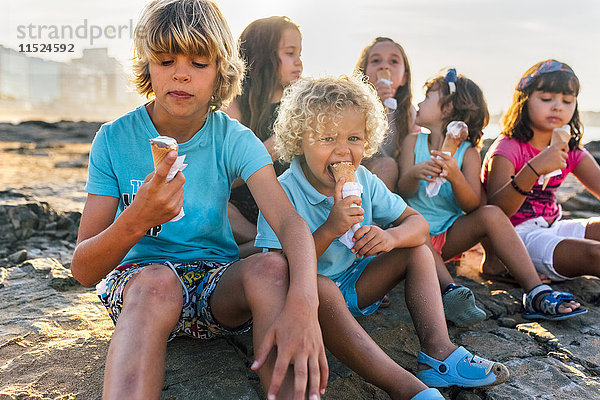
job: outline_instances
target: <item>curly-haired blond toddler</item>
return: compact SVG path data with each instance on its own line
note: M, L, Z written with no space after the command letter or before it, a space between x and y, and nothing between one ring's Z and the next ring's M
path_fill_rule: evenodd
M374 89L360 77L322 78L302 78L286 89L274 128L277 149L284 160L291 161L290 169L279 177L279 181L298 212L307 222L314 238L318 261L319 318L325 343L332 353L368 381L383 389L393 398L441 399L439 392L426 386L443 387L453 385L471 387L499 384L509 376L506 366L479 358L450 342L444 316L433 256L425 244L430 229L423 217L407 205L401 197L389 191L383 182L360 164L362 160L376 152L386 130L386 119L383 107ZM422 349L419 355L419 372L414 376L393 361L368 335L352 316L372 314L379 306L384 295L406 278L406 300ZM281 249L280 243L264 218L260 214L256 246L266 249ZM349 164L355 169L354 182L346 182L346 178L335 180L332 168L341 163ZM356 194L347 196L343 195L350 183ZM352 232L349 241L342 242L348 231ZM436 367L443 362L447 367L443 372Z

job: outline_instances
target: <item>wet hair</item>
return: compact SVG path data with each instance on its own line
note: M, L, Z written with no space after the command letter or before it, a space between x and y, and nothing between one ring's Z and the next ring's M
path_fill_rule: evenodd
M299 27L288 18L284 16L273 16L253 21L247 26L242 33L239 40L241 58L246 62L247 69L246 74L242 82L242 94L236 98L241 114L241 122L250 129L263 141L267 139L272 135L271 116L271 100L274 94L281 86L279 75L280 61L278 52L282 33L287 29L292 29L300 33Z
M409 132L412 122L411 109L412 105L411 72L409 62L405 51L401 45L390 38L386 37L376 37L372 42L363 49L361 53L355 68L355 72L359 72L365 76L371 49L377 44L384 42L389 42L397 46L402 56L405 70L405 84L398 87L394 96L397 102L397 108L393 114L394 126L399 138L397 142L397 147L394 152L394 157L398 156L400 152L400 148L404 138Z
M568 146L572 150L579 145L583 132L583 126L580 120L577 99L580 89L580 84L578 79L571 67L562 62L562 68L556 71L544 73L536 73L544 63L551 62L557 60L546 60L537 63L528 69L524 74L520 82L526 77L531 76L531 81L527 83L526 87L520 89L518 84L515 90L511 106L501 120L503 127L502 134L525 143L530 141L533 137L533 131L530 125L530 121L528 113L528 99L534 91L540 91L550 93L561 93L575 96L576 103L574 112L569 124L572 136Z
M442 127L444 133L450 121L462 121L467 124L469 133L467 139L475 148L479 145L483 132L489 121L489 113L486 101L482 91L473 81L460 74L456 76L455 89L451 91L449 83L445 80L446 72L428 80L424 85L426 92L435 91L440 91L440 109L443 111L449 107L451 107L449 111L444 117Z
M314 142L324 133L328 123L337 124L345 111L352 110L365 116L366 126L364 156L368 157L376 153L379 146L385 136L387 128L387 120L384 109L373 86L367 83L364 76L350 76L314 78L300 78L284 90L277 119L274 126L275 140L275 147L283 161L291 162L294 156L302 155L302 139L305 132L309 133L309 141Z
M244 71L244 65L238 54L237 45L224 18L216 4L209 0L152 0L144 9L134 32L133 81L139 93L149 98L154 97L149 70L149 62L160 62L158 57L160 53L180 54L207 57L216 63L217 71L217 79L214 92L209 104L209 111L215 111L228 102L241 91L241 81Z

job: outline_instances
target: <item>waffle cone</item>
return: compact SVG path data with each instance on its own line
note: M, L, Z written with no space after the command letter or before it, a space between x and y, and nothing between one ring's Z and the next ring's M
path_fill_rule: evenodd
M346 182L354 182L355 178L354 174L355 172L355 168L353 164L349 162L339 162L341 163L332 164L331 169L334 176L335 181L338 182L343 176L346 180Z
M444 152L448 152L452 156L453 156L462 142L462 140L448 136L446 136L440 150Z
M467 140L468 134L468 126L462 121L453 121L448 124L446 131L446 134L440 150L449 153L453 156L463 141Z
M553 131L551 141L551 145L558 143L568 143L571 137L570 132L569 125L559 128L555 128ZM549 182L550 178L545 178L542 186L542 190L545 190Z
M376 75L378 80L385 79L389 81L391 81L391 73L389 70L385 69L377 71Z
M552 134L551 145L558 143L563 143L561 142L567 143L569 142L571 137L570 132L565 129L561 128L555 128Z
M177 151L177 146L174 147L176 148L170 147L160 147L154 143L151 143L151 147L154 165L156 170L157 167L158 169L158 165L162 162L169 152L173 151Z

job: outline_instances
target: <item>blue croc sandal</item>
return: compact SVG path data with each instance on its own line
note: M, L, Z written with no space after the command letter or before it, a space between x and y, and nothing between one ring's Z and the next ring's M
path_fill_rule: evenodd
M458 326L464 327L472 325L485 319L486 315L485 311L481 309L475 304L475 300L473 292L467 287L460 285L450 284L442 296L443 307L446 320L452 322Z
M570 293L565 292L553 291L549 285L541 284L532 289L526 294L524 294L523 299L525 310L523 314L524 318L532 320L561 320L587 313L587 309L581 307L569 313L559 313L559 307L563 302L567 302L575 300L574 296ZM541 296L545 296L540 302L539 307L535 305Z
M427 389L422 391L418 393L418 394L411 398L411 400L446 400L443 396L437 389L433 388L429 388Z
M418 353L418 362L430 366L430 369L419 371L416 373L416 377L429 387L447 387L451 386L466 387L477 387L497 385L505 381L509 376L509 371L503 364L490 361L474 355L461 346L446 358L443 362L435 359L421 352Z

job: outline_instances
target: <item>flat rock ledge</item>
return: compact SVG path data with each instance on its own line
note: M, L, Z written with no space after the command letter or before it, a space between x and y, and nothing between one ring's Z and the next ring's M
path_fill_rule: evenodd
M92 289L82 287L72 278L69 267L80 216L79 212L57 212L48 204L14 191L3 191L0 197L0 399L100 399L105 358L113 325ZM585 315L560 322L533 322L522 319L522 290L513 286L481 280L475 270L481 255L476 248L463 257L456 281L473 289L479 306L486 310L488 318L470 329L449 327L451 340L481 356L505 363L512 376L503 385L482 389L446 389L442 391L447 399L469 400L486 399L600 399L600 279L583 276L567 283L555 284L553 288L573 292L590 311ZM169 343L162 399L265 399L257 375L249 369L253 352L250 334L206 341L178 338ZM414 372L419 344L404 302L404 289L401 285L391 292L391 307L358 320L381 347L399 364ZM364 381L329 354L330 376L325 399L387 399L385 393Z

